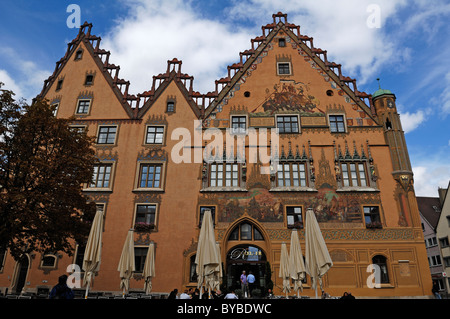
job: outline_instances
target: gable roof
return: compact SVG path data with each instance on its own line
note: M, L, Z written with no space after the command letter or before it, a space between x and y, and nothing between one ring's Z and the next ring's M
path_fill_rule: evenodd
M440 201L438 197L416 197L418 205L419 211L422 215L428 222L433 229L436 229L439 219L441 212L441 205Z
M372 95L357 90L356 80L342 75L341 69L341 65L327 60L327 52L319 48L315 48L313 44L313 38L300 34L300 27L296 25L287 22L287 15L280 12L273 14L273 23L267 25L262 27L263 35L251 40L252 45L252 49L240 53L240 62L232 65L228 67L228 77L216 81L216 92L218 84L223 84L222 90L218 93L218 97L211 103L210 107L206 110L205 117L207 117L213 113L216 108L227 95L234 86L248 70L269 44L279 31L283 30L292 40L300 48L351 98L369 117L377 123L374 107L372 105ZM254 43L258 43L257 49L254 48ZM230 76L233 69L235 71L234 75ZM244 63L243 57L247 57ZM338 71L337 75L334 70ZM364 101L367 100L368 104Z
M169 60L166 72L153 77L152 89L136 95L129 94L130 81L119 78L120 66L109 63L110 52L100 48L101 37L91 35L92 24L86 22L82 25L76 38L69 43L66 53L56 64L53 74L44 81L44 86L38 97L44 97L55 81L66 63L75 52L80 43L83 42L116 96L130 118L135 119L141 118L173 80L186 99L192 110L197 117L203 119L211 115L217 107L256 60L279 31L283 30L340 88L376 123L378 123L372 101L372 95L357 90L356 80L343 75L341 71L341 65L327 60L327 51L314 47L313 38L300 34L300 26L287 22L287 15L279 12L272 15L273 22L262 27L263 35L250 40L253 48L240 53L240 61L228 67L228 76L215 81L216 87L215 91L204 94L192 90L193 76L181 73L181 61L175 59ZM219 92L219 85L223 86ZM174 69L178 66L178 70ZM189 87L185 86L189 83Z
M75 53L81 42L83 42L87 50L113 91L115 95L130 118L135 118L135 112L132 107L131 103L134 97L128 94L128 90L130 82L119 78L119 73L120 67L113 64L109 63L110 52L100 48L101 37L91 35L92 24L85 22L80 28L77 37L69 43L65 55L56 64L56 66L52 74L44 81L44 85L42 91L37 97L42 99L48 92L53 83L57 80L64 67Z

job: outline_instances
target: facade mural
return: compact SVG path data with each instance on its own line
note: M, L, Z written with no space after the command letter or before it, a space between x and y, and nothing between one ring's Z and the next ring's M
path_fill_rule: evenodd
M301 115L306 116L310 115L313 113L325 114L325 112L319 109L320 102L317 98L310 94L308 85L301 82L289 81L283 80L274 85L272 93L271 94L269 89L266 89L266 93L270 93L270 94L262 105L252 110L252 113L259 113L263 112L270 115L277 111L291 111L300 112Z

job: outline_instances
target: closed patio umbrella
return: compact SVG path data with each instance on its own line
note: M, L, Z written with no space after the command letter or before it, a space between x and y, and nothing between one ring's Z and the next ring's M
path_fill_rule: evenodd
M196 256L195 261L198 278L198 286L200 289L201 294L203 285L204 283L209 292L211 288L214 289L214 279L218 274L220 263L219 257L217 251L214 231L211 214L211 210L205 210L200 231Z
M123 292L123 297L125 297L125 292L129 290L129 281L135 269L134 243L134 233L132 228L128 232L123 248L121 256L119 261L118 270L120 273L121 282L120 283L120 287Z
M216 252L218 257L219 265L215 270L214 275L214 285L213 289L216 290L220 289L220 284L222 280L223 274L222 264L221 260L221 256L220 247L219 243L216 243Z
M306 269L312 280L312 288L315 289L316 297L317 299L317 283L318 281L320 286L322 289L322 278L325 274L333 265L332 261L325 243L314 213L312 209L308 209L307 211L305 232L306 260Z
M95 272L99 271L101 259L102 236L103 230L103 210L98 209L96 213L94 218L86 245L83 260L82 268L85 272L83 282L86 287L85 299L87 298L90 285L91 285L93 278Z
M291 240L289 256L289 264L290 276L294 281L294 289L297 293L297 298L299 295L299 290L303 291L302 282L306 274L306 270L304 262L301 248L299 240L298 233L295 228L291 233Z
M145 280L145 293L149 295L152 289L152 278L155 277L155 249L154 244L152 241L149 246L148 252L146 258L143 271L143 277Z
M290 283L289 262L289 258L287 248L285 243L283 242L281 246L281 253L280 262L279 277L282 278L283 282L283 293L284 291L287 298L287 295L290 291Z

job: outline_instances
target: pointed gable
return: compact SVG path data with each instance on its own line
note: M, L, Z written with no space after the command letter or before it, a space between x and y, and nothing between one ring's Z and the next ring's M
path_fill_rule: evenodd
M87 116L94 118L104 118L106 113L112 118L134 118L136 113L133 108L134 96L127 94L130 82L119 78L119 67L109 62L110 52L100 48L101 38L91 34L92 25L87 23L81 26L77 37L69 43L65 56L57 62L53 74L44 82L44 86L37 98L46 98L52 103L60 103L58 116L67 117L76 114L77 100L82 99L92 100L92 107Z
M295 112L304 118L304 122L316 125L326 125L325 115L334 112L345 112L350 123L360 126L377 124L370 107L365 102L366 98L370 102L370 95L358 91L356 87L356 81L342 75L340 65L327 61L327 52L314 47L312 38L300 34L300 27L287 22L286 14L279 13L273 15L274 22L262 27L263 35L251 40L252 48L240 53L240 62L228 67L228 77L216 81L216 88L222 86L217 98L208 109L205 117L221 126L226 127L230 112L234 112L238 109L247 111L250 116L270 116L276 113L286 113ZM207 119L205 126L209 126Z

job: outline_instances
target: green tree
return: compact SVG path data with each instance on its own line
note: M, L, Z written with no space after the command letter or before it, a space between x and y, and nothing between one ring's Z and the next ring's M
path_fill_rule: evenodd
M0 84L0 248L4 249L8 248L12 256L17 260L25 253L35 251L44 253L49 252L61 252L72 253L74 240L81 243L86 240L95 211L95 203L89 203L82 193L82 185L92 180L93 166L96 162L95 153L91 147L93 140L84 133L70 128L69 123L74 119L58 119L53 115L54 107L49 105L47 101L35 100L29 105L14 100L14 95L12 91L2 89Z

